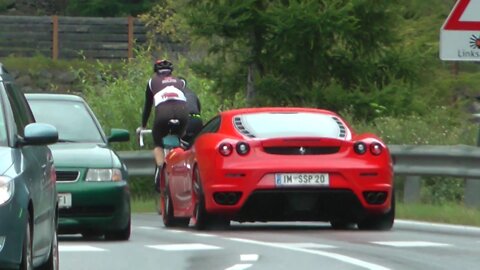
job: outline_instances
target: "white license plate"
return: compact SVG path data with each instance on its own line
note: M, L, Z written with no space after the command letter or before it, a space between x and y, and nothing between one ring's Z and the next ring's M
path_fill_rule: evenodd
M72 195L69 193L58 193L58 204L59 208L68 208L72 207Z
M329 186L329 175L326 173L280 173L275 175L275 182L276 186Z

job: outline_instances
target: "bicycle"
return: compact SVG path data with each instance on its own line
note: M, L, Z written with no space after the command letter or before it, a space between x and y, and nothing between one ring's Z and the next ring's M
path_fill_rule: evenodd
M171 149L181 146L181 139L178 135L172 134L172 130L177 127L180 123L178 119L170 119L168 123L169 129L168 134L162 138L162 139L164 146L164 151L165 157ZM140 131L138 135L139 137L139 145L142 149L144 146L144 135L153 133L151 129L145 129Z
M168 153L173 149L182 145L182 140L178 135L172 134L172 130L174 130L181 122L177 119L170 119L168 123L169 130L167 135L162 138L163 143L164 147L163 146L164 152L164 157L167 157ZM160 194L159 200L155 200L158 214L162 216L162 207L159 202L161 199L162 194L161 190L160 182L158 178L163 172L156 172L154 182L155 187ZM145 129L141 130L137 133L139 146L142 148L145 146L144 139L144 135L153 133L151 129Z

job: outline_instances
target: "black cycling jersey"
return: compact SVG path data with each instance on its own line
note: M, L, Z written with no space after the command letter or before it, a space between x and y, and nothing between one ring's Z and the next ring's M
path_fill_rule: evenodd
M142 126L145 127L148 121L151 111L152 106L154 105L155 100L155 96L160 92L170 86L171 86L179 90L183 91L184 86L184 82L176 78L172 77L170 73L166 74L162 74L156 73L149 81L146 87L145 94L145 100L144 109L142 115ZM171 100L182 100L182 97L172 97ZM185 101L185 95L182 91L183 97L183 101ZM156 108L159 104L155 104Z
M183 81L171 76L171 73L162 74L157 72L148 82L145 93L145 103L142 115L142 127L146 127L151 111L153 105L155 108L155 116L154 125L152 131L154 142L156 146L163 146L162 138L168 134L169 130L168 121L173 118L178 119L180 123L174 130L170 130L171 133L179 136L183 136L185 131L189 115L186 102L186 98L183 89L185 85Z
M190 114L195 115L200 115L201 113L201 107L200 102L197 95L191 90L188 87L182 88L187 100L187 107L189 111Z

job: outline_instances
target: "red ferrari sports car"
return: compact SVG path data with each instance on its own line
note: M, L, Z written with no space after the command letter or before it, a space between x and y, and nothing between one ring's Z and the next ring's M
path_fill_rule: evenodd
M388 230L394 225L395 203L393 185L393 166L389 150L382 140L373 134L356 134L340 116L331 111L309 108L247 108L222 112L207 122L191 144L173 149L167 156L160 184L161 191L160 195L163 221L166 227L179 226L188 226L191 220L197 229L211 228L215 225L228 225L232 221L244 222L293 221L327 221L335 228L345 228L357 225L359 229Z

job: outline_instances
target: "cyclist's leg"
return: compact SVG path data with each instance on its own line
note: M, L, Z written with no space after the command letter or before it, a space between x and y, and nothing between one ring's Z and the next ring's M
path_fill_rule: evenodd
M172 134L174 134L181 138L185 136L189 117L188 109L185 102L179 102L172 111L173 111L174 117L179 120L179 124L177 126L173 131L172 129Z
M203 125L202 119L198 116L191 116L190 114L187 124L186 132L182 139L184 141L185 141L190 144L192 143L193 139L199 132L202 129Z
M158 166L162 166L164 162L165 155L164 154L164 148L159 146L158 146L154 148L154 155L157 167Z
M155 147L153 151L154 156L156 165L156 174L154 180L156 192L160 192L160 180L164 159L163 141L162 138L166 135L165 126L166 119L162 117L157 117L158 113L155 118L154 125L152 130L152 134Z

